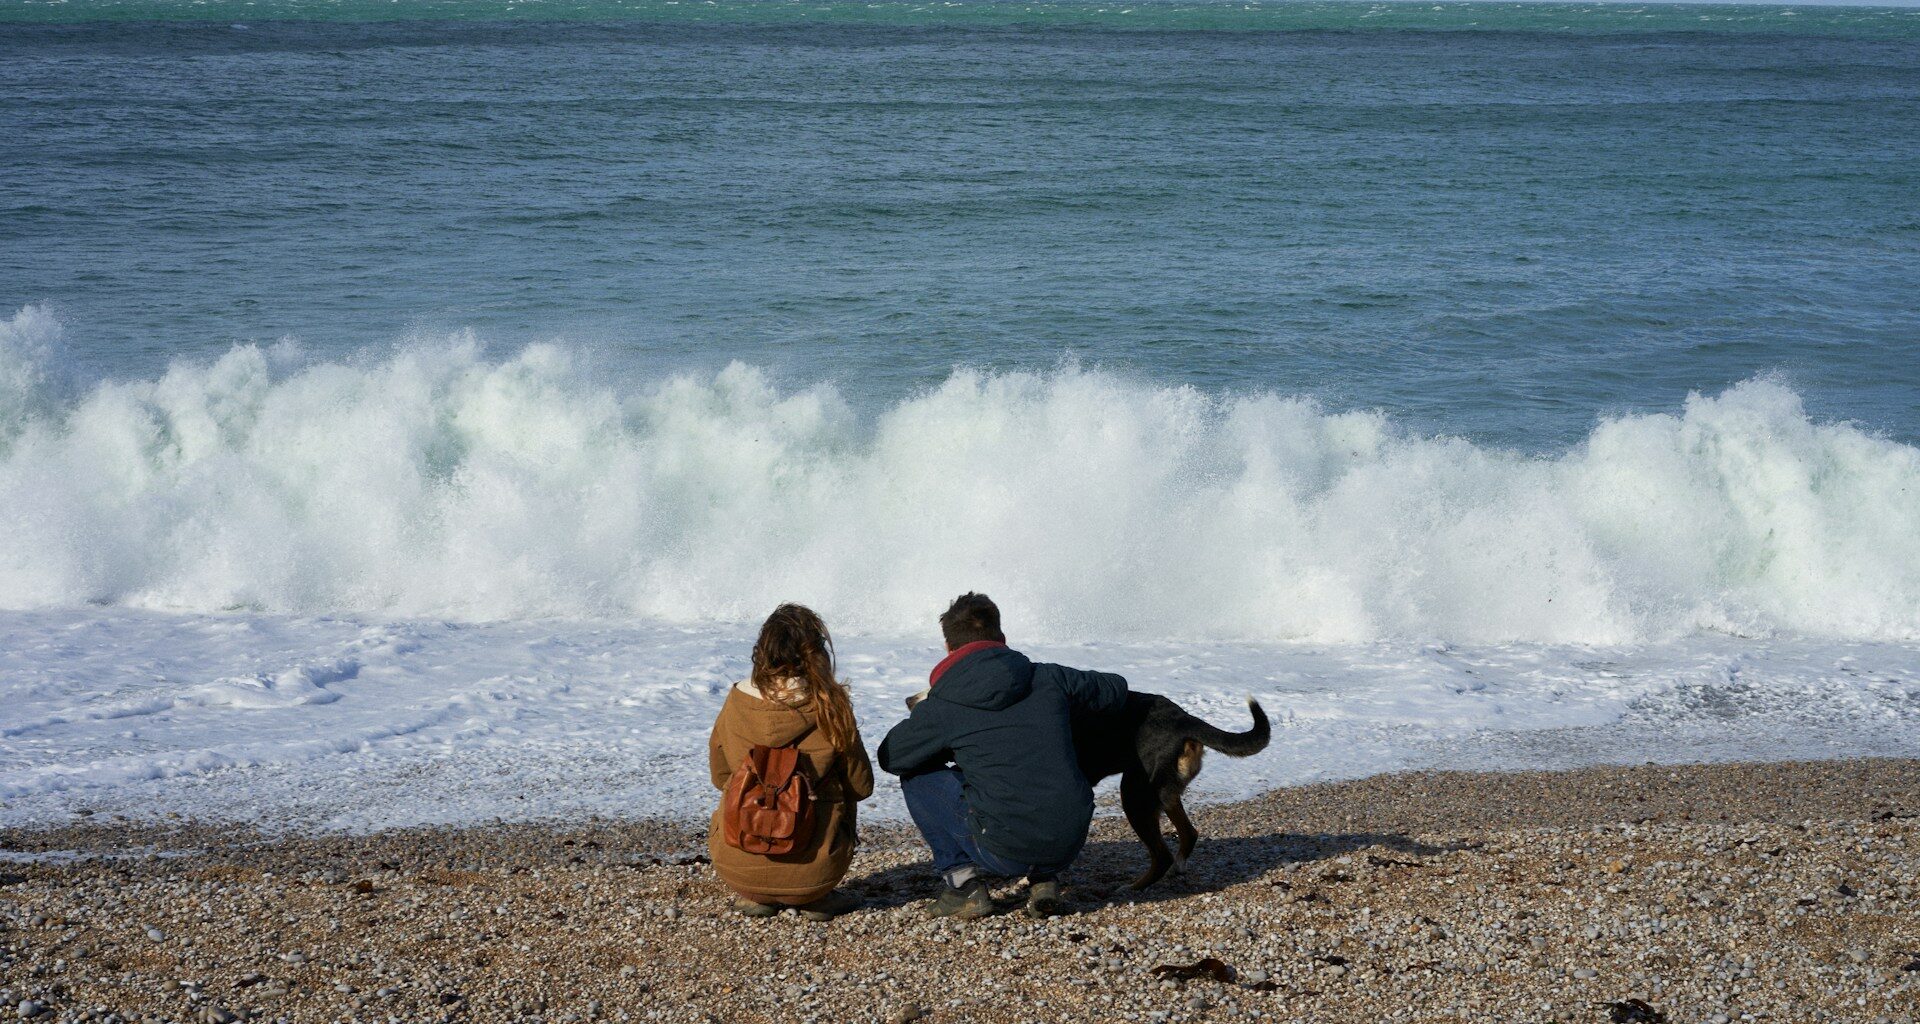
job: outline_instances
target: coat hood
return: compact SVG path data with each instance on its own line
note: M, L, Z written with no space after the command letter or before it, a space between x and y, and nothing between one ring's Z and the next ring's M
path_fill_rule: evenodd
M738 685L729 689L724 712L733 718L735 726L750 743L771 747L787 747L812 730L816 724L811 701L796 707L751 694Z
M1000 710L1021 702L1032 693L1034 668L1027 656L997 643L967 654L946 667L932 688L931 697L970 707L985 710Z

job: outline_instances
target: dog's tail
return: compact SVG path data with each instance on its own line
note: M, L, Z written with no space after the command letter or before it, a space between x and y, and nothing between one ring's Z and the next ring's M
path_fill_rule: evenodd
M1262 707L1253 697L1248 696L1248 707L1254 721L1250 730L1238 733L1228 732L1189 714L1187 736L1214 750L1229 756L1244 757L1258 753L1269 744L1271 732L1269 721Z

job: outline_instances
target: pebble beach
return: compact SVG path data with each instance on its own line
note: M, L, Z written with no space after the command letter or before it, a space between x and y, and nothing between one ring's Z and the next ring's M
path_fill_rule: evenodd
M1195 812L1203 840L1186 872L1141 893L1126 887L1144 857L1122 821L1104 816L1069 886L1070 914L1041 922L1022 915L1018 885L998 891L1005 912L975 923L926 919L932 884L922 850L899 825L868 826L847 887L866 907L830 923L739 919L705 861L703 833L683 822L599 820L318 835L208 823L104 821L0 832L0 990L7 1017L47 1022L446 1021L876 1022L1215 1021L1899 1022L1920 1020L1920 760L1615 767L1537 773L1411 773L1292 788Z

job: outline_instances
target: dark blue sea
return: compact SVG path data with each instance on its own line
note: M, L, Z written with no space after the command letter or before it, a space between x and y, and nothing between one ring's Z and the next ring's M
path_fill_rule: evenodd
M1383 409L1409 429L1545 453L1579 442L1602 415L1660 410L1760 375L1784 381L1821 417L1850 420L1910 444L1920 430L1920 9L1476 3L814 4L765 0L530 3L72 0L0 9L0 305L51 309L82 378L151 377L172 362L290 338L329 359L468 330L494 354L549 340L590 350L636 379L747 361L790 387L829 381L870 412L945 380L957 365L993 372L1096 366L1144 383L1311 397L1333 410Z

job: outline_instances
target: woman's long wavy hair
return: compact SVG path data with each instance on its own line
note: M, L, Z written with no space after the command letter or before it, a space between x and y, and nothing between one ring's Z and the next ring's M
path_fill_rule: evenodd
M813 701L817 726L834 750L845 752L856 742L857 731L848 691L836 679L832 639L820 615L801 605L789 603L781 605L765 620L753 650L751 681L765 697L794 707Z

